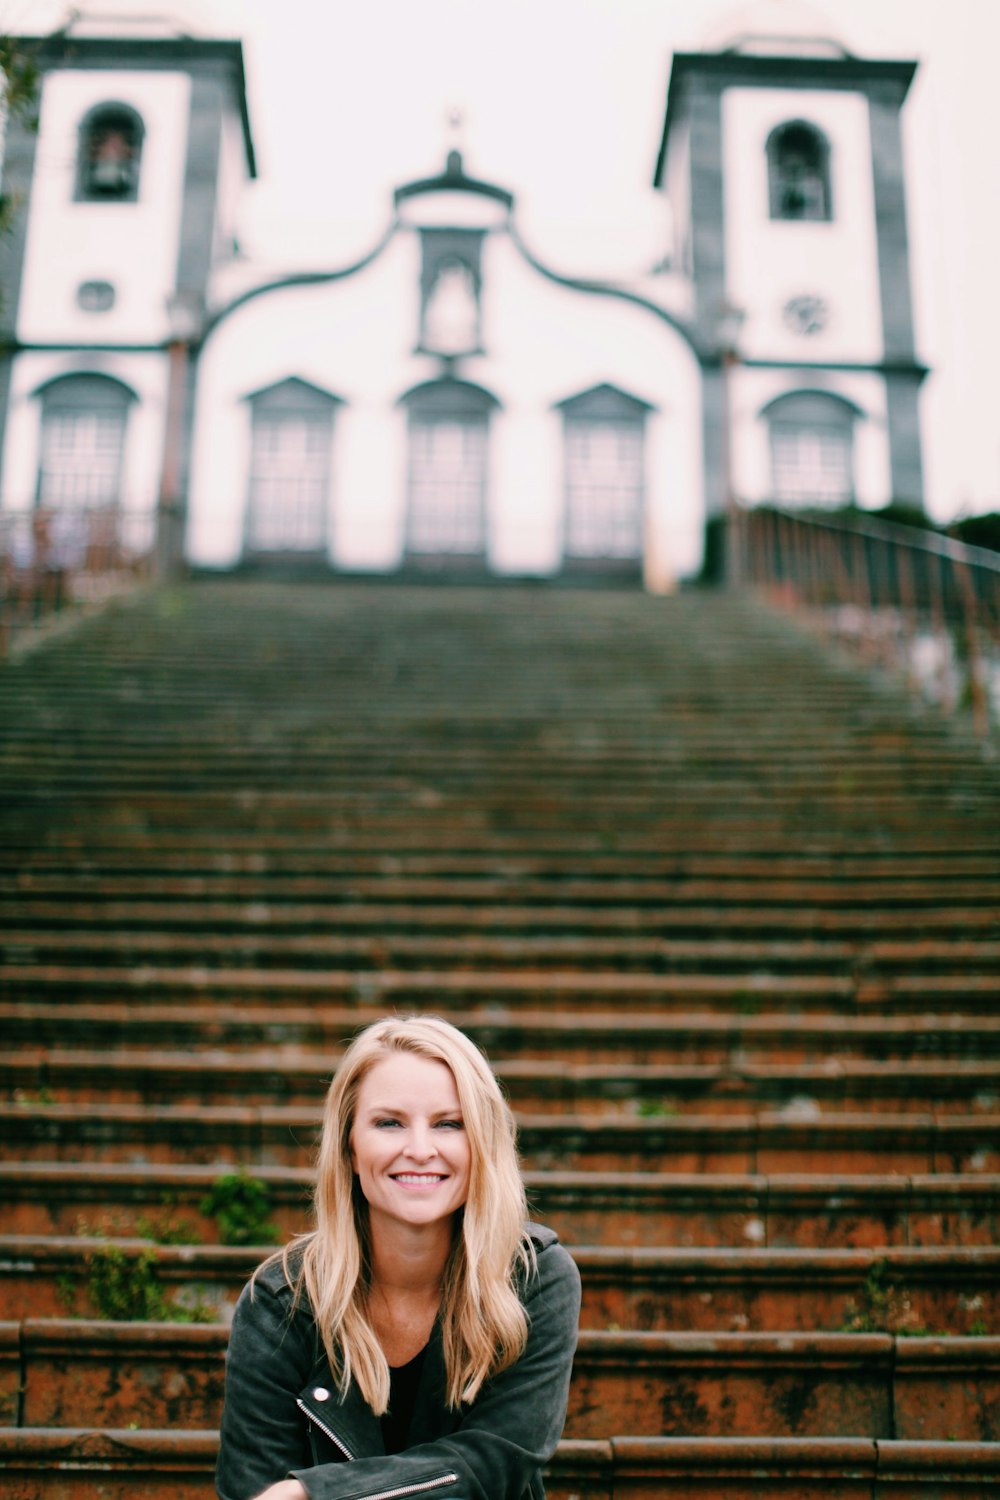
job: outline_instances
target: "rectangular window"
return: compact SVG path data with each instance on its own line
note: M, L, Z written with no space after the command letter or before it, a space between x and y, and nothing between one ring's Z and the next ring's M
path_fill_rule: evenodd
M776 424L772 429L772 453L774 492L776 501L793 501L834 505L847 502L853 499L852 444L850 431L833 429L779 428Z
M407 546L409 552L432 555L480 556L485 550L485 503L487 428L485 421L412 419L409 437L409 496Z
M119 411L49 410L43 419L38 503L43 507L63 509L94 508L119 504L123 430L123 416Z
M331 429L328 417L284 413L254 417L248 526L248 545L252 551L295 552L322 551L325 547Z
M640 423L608 421L593 422L567 421L565 428L566 486L566 556L572 558L638 559L642 553L643 469L643 429Z

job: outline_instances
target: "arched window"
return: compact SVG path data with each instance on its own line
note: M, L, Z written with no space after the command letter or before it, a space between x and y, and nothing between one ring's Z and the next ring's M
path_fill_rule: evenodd
M445 378L415 387L401 399L408 412L409 440L406 552L411 561L442 564L455 561L483 560L486 552L486 493L489 414L498 404L495 397L481 387L453 378Z
M252 445L245 545L250 553L313 554L325 552L327 542L333 419L340 399L294 376L251 395Z
M41 439L36 501L40 507L68 511L116 506L121 503L121 477L127 414L135 393L119 381L102 374L72 374L54 379L41 389Z
M640 563L643 551L643 519L645 502L644 461L645 421L652 408L645 402L613 386L604 383L557 404L564 421L565 504L564 557L567 562L588 565Z
M770 218L776 220L829 221L832 217L830 182L830 147L825 135L814 126L804 121L799 120L786 123L773 130L767 143Z
M851 402L827 392L801 391L777 398L763 411L769 426L772 468L772 490L775 501L803 504L835 505L848 503L854 499L854 422L861 413Z
M129 106L118 103L104 103L90 110L80 124L79 131L75 198L80 201L129 202L137 200L144 129L140 116Z

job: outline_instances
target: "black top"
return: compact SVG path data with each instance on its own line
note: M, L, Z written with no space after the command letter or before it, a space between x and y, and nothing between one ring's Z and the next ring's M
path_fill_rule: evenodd
M414 1410L420 1377L427 1349L426 1344L411 1361L400 1367L390 1367L390 1397L389 1410L380 1418L386 1455L402 1452Z

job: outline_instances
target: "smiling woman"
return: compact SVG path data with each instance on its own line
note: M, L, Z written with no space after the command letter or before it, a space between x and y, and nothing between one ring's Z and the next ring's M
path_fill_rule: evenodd
M541 1469L562 1435L581 1296L576 1266L551 1230L527 1222L513 1121L491 1069L467 1037L439 1017L385 1019L361 1032L348 1049L327 1095L317 1174L314 1229L265 1262L239 1299L231 1335L217 1483L220 1500L333 1500L420 1494L450 1500L541 1500Z

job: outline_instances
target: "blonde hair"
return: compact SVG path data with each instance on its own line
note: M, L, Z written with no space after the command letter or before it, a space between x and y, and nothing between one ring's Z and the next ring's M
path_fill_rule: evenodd
M533 1250L525 1229L527 1210L517 1157L514 1122L492 1070L476 1046L451 1023L432 1015L389 1017L362 1030L346 1050L326 1096L314 1202L316 1227L277 1254L298 1302L306 1293L342 1395L353 1378L376 1415L387 1411L389 1399L389 1366L367 1312L370 1260L367 1205L352 1169L350 1139L360 1086L375 1064L397 1051L444 1063L454 1076L470 1150L469 1186L465 1207L457 1212L452 1248L443 1277L440 1311L448 1404L454 1408L473 1400L486 1380L518 1359L527 1339L527 1318L515 1287L515 1274L533 1266ZM291 1252L301 1251L301 1262L294 1276L288 1264Z

